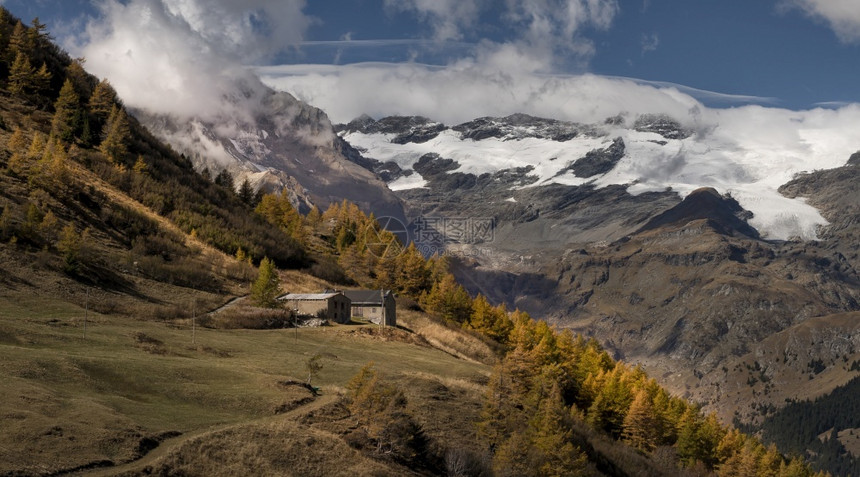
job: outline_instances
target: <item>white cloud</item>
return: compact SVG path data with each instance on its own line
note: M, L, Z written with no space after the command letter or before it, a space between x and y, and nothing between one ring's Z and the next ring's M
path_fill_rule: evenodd
M850 43L860 43L860 3L856 0L783 0L782 6L786 8L798 8L812 18L825 21L843 42Z
M643 34L640 42L641 46L642 56L649 52L656 51L660 43L658 33L649 34Z
M463 38L463 29L472 27L477 20L483 7L488 3L484 0L385 0L385 7L396 11L415 12L420 19L429 24L433 28L435 39L439 41L458 40Z
M247 103L258 97L263 89L258 80L239 65L244 61L254 61L298 43L311 20L301 13L305 0L290 0L275 2L260 0L132 0L128 2L105 0L99 4L100 18L91 20L82 36L73 40L71 49L87 58L87 68L95 74L109 79L127 105L159 113L170 113L185 117L206 117L225 114L248 116Z
M584 64L594 55L595 49L593 43L581 34L581 29L586 26L598 29L608 29L619 10L618 0L506 0L502 9L498 3L485 0L385 0L386 7L397 11L414 12L418 19L433 27L435 41L461 40L478 25L482 15L495 15L494 24L497 29L509 31L504 41L491 41L477 33L480 40L479 55L504 63L508 60L524 61L529 68L546 72L552 71L561 62L577 62Z
M633 114L662 112L694 124L704 107L696 98L701 97L723 104L748 103L762 98L725 95L664 83L653 83L625 78L590 75L552 75L535 73L532 66L521 64L529 59L518 57L516 50L508 51L501 50L492 55L460 61L444 67L415 64L365 63L339 66L325 65L288 65L256 68L264 82L277 89L284 90L324 110L336 122L346 122L362 114L378 117L396 114L425 116L450 124L460 123L481 116L503 116L519 112L545 117L584 122L599 122L623 112Z

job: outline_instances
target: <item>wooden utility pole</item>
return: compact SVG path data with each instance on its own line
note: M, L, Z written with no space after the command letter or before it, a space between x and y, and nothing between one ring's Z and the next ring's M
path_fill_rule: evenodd
M298 332L298 312L299 310L297 300L294 300L294 330L295 344L297 344Z
M196 343L196 302L192 303L192 344L195 345Z
M386 322L385 324L386 317L385 300L385 296L384 289L380 289L381 303L381 321L380 323L382 328L385 328Z
M86 340L87 323L88 319L88 310L89 292L89 288L87 288L86 292L85 309L85 313L83 329L83 339Z

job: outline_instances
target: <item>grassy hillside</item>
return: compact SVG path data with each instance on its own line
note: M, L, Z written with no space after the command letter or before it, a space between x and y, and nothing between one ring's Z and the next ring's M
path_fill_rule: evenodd
M427 401L434 397L449 401L449 415L456 409L459 419L445 419L459 428L445 428L447 434L474 434L467 417L479 410L482 388L491 369L487 365L454 357L425 344L413 344L402 330L384 339L373 328L349 327L265 331L193 329L187 321L130 320L121 316L90 312L85 326L86 310L74 304L4 289L0 295L0 390L4 432L0 438L0 473L47 474L94 464L121 463L138 457L158 442L178 433L184 435L242 422L252 426L276 426L284 432L299 432L277 415L313 397L305 388L278 384L289 379L306 380L305 362L316 353L322 354L323 367L312 384L322 387L322 398L336 397L350 377L371 360L380 371ZM435 411L425 422L429 433L445 415ZM441 389L447 389L447 395L435 394Z

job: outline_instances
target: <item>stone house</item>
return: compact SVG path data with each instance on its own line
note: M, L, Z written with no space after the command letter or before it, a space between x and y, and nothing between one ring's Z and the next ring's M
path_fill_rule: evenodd
M345 324L349 322L351 311L351 300L341 292L324 292L326 293L308 294L302 294L298 293L281 295L278 299L285 304L288 309L297 310L299 315L308 315L321 317L337 323Z
M393 292L389 290L385 291L381 290L345 290L342 292L351 302L351 314L352 318L367 320L377 324L381 324L385 326L396 326L396 304Z

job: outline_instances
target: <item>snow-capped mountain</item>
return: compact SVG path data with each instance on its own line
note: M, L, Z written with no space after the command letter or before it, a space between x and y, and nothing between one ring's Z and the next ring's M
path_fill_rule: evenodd
M769 239L815 239L817 228L828 223L817 210L798 198L786 198L777 189L801 172L838 167L844 164L851 151L850 144L820 144L812 149L803 138L781 144L765 144L753 134L738 135L736 130L715 126L685 126L664 115L618 116L609 118L602 124L578 124L517 114L503 118L482 118L455 126L448 126L420 117L390 117L375 121L365 116L338 128L342 137L364 155L381 163L376 168L392 190L399 191L427 186L428 178L416 170L430 154L451 162L446 172L465 174L478 178L485 174L493 175L505 171L521 171L522 183L511 187L510 201L516 200L516 190L554 185L606 187L621 186L634 197L647 192L675 191L681 198L701 187L713 187L724 194L730 194L753 215L749 222Z

